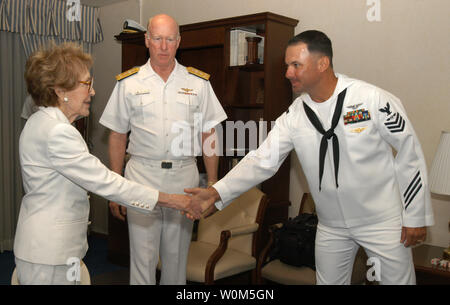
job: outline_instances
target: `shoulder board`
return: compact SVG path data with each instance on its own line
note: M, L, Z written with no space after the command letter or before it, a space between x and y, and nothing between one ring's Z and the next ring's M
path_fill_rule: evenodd
M119 81L138 72L140 68L141 67L135 67L133 68L128 70L124 72L117 75L116 76L116 80Z
M210 76L210 75L204 72L199 70L192 67L187 67L187 71L191 74L195 75L203 79L208 80L209 80Z

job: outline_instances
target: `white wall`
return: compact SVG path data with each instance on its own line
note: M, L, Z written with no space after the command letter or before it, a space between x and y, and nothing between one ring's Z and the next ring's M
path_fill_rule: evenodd
M449 84L450 64L448 57L450 53L450 42L449 38L450 20L447 15L450 10L450 0L380 0L381 22L369 22L366 17L368 11L371 7L366 4L366 0L235 0L142 0L141 11L136 13L139 6L136 1L130 1L102 8L102 24L105 36L105 41L120 31L120 24L127 13L132 13L145 26L147 18L158 13L166 13L173 16L181 25L191 23L268 11L300 20L295 33L310 29L323 30L332 39L334 50L334 65L336 71L370 82L391 92L401 99L414 126L422 145L429 169L437 147L441 130L450 130L450 88ZM120 48L111 42L96 49L98 71L103 74L105 79L104 95L100 102L97 93L96 102L101 112L113 85L113 75L120 72ZM448 224L450 213L450 199L441 199L433 198L436 225L430 229L426 243L441 246L448 246L449 240ZM292 156L290 199L293 205L289 214L294 215L298 212L298 203L307 186L297 158ZM96 140L105 143L101 130L95 130ZM96 88L100 88L100 85L96 74Z

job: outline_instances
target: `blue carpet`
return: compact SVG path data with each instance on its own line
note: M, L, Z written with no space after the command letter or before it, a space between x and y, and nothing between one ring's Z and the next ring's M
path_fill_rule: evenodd
M6 251L2 253L0 253L0 285L9 285L11 281L11 276L14 269L15 268L14 255L12 251Z
M94 236L89 236L88 239L89 248L87 254L83 260L87 267L89 271L91 278L95 277L102 274L107 273L129 269L124 267L110 263L107 259L107 239Z
M109 273L118 271L127 270L127 268L110 263L107 259L107 240L104 238L96 236L89 236L88 239L89 248L85 257L83 260L87 267L92 278L105 273ZM0 254L0 285L9 285L11 280L11 276L14 269L15 268L14 255L12 251L6 251Z

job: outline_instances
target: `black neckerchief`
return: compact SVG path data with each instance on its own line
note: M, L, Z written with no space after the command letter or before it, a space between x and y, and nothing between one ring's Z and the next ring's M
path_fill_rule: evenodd
M334 131L339 121L341 114L346 93L346 89L339 94L332 120L331 128L329 130L325 131L323 127L315 113L304 101L303 103L304 109L307 116L310 121L317 130L319 132L323 135L320 145L319 162L319 191L321 191L321 184L323 175L324 167L325 156L328 148L328 144L327 140L333 137L333 157L334 161L335 175L336 186L338 189L338 180L339 158L339 143L338 138Z

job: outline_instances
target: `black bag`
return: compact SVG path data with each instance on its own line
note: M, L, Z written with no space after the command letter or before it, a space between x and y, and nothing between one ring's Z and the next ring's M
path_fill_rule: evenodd
M290 219L284 223L282 227L275 230L274 235L275 240L273 249L269 256L271 260L278 259L283 263L299 267L302 266L306 266L315 270L315 258L314 254L315 244L315 238L318 220L317 216L314 214L303 213L292 219Z

